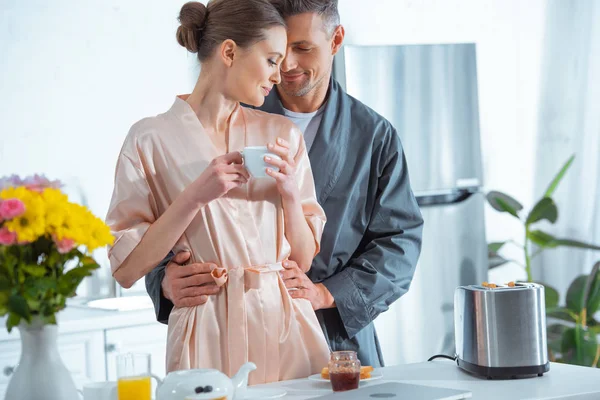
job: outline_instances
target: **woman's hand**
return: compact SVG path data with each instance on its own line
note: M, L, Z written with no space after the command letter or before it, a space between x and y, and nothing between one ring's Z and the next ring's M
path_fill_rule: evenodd
M212 161L202 174L193 182L190 189L194 191L195 195L194 197L197 202L205 205L212 201L221 197L231 190L244 184L248 181L249 175L242 163L242 157L240 152L232 152L213 159Z
M265 155L265 160L267 163L279 168L279 172L271 168L267 168L267 173L276 180L278 189L284 201L288 201L297 200L299 197L299 191L295 176L295 162L290 152L289 143L283 139L278 138L275 144L270 142L267 147L270 152L279 156L281 160L276 159Z

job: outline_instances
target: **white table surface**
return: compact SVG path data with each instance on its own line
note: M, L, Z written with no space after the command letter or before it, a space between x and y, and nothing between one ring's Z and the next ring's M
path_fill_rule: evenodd
M551 363L550 371L542 377L504 380L489 380L475 377L458 368L452 360L435 360L430 362L400 365L378 369L383 375L382 379L364 383L373 385L391 381L468 390L472 392L472 399L499 400L556 399L583 400L600 400L600 369L589 368L555 363ZM329 383L302 379L255 386L269 388L284 388L287 392L285 399L301 400L312 399L332 392ZM340 396L340 400L345 397Z

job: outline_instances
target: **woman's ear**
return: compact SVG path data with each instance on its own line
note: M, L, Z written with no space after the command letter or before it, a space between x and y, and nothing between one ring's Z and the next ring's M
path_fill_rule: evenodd
M220 57L222 61L227 67L231 67L231 66L236 55L237 50L237 46L235 42L231 39L227 39L221 44L220 49Z

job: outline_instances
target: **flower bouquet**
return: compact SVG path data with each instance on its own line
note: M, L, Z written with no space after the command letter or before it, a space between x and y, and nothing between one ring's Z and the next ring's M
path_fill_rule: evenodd
M21 353L19 364L13 373L6 392L6 398L13 400L45 399L50 400L75 400L79 398L73 379L58 353L57 339L58 333L56 314L65 308L67 298L74 297L81 281L99 267L91 255L92 250L113 243L113 238L108 227L85 207L71 202L60 189L61 183L36 175L24 179L14 176L0 179L0 317L7 315L6 326L9 332L16 326L20 329Z
M42 176L35 175L24 179L14 176L0 179L0 316L8 315L6 326L9 332L23 321L30 324L34 318L44 324L56 324L56 313L66 307L66 299L75 296L76 290L81 281L99 267L91 255L92 250L114 243L109 229L102 220L94 216L87 208L69 201L67 196L60 190L61 184L57 181L50 181Z

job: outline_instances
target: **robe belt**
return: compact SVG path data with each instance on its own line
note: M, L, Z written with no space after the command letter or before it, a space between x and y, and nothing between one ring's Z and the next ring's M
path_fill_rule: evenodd
M227 268L219 267L214 267L210 274L218 287L222 287L229 281L226 286L227 292L227 337L229 348L229 368L232 373L239 370L242 365L248 361L248 342L245 297L246 285L244 275L247 273L267 273L280 271L284 269L281 262L277 263L256 266Z

